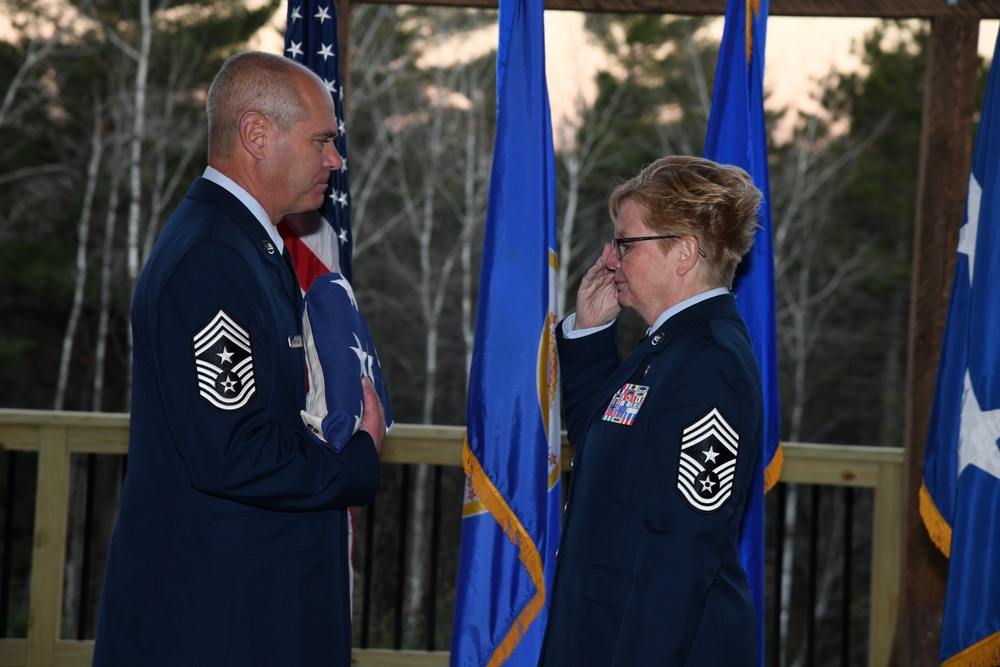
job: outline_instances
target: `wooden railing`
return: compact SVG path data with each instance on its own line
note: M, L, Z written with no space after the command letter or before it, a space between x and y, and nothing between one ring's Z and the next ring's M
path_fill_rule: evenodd
M69 498L71 454L89 453L122 455L127 452L128 414L54 412L0 409L0 449L38 452L37 483L27 639L0 639L0 667L89 667L93 651L93 641L61 640L60 633ZM868 664L874 667L888 665L898 606L902 505L902 449L893 448L785 443L782 482L839 486L869 487L875 490ZM464 428L456 427L397 424L384 447L382 461L388 463L460 466ZM443 667L448 664L448 652L398 651L379 649L354 649L354 664L360 667ZM564 442L563 465L567 470L573 452Z

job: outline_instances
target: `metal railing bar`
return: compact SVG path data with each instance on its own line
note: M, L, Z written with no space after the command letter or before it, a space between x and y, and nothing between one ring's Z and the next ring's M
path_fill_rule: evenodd
M6 639L9 620L9 603L11 592L11 575L14 534L14 510L16 482L17 451L8 451L6 457L7 470L6 475L6 491L4 515L3 560L0 572L0 635Z
M86 479L82 554L80 576L80 593L76 617L77 621L77 629L76 638L83 641L86 637L89 618L91 553L93 546L94 514L94 506L96 482L96 454L86 454Z
M850 625L853 578L853 537L854 491L851 487L844 487L843 492L845 508L843 526L845 538L844 543L844 554L842 572L842 596L840 614L841 635L840 640L841 667L848 667L850 663Z
M434 651L436 643L436 634L438 575L440 560L441 519L442 509L441 497L442 491L442 466L434 466L432 526L430 558L430 571L427 600L426 604L428 621L427 626L427 651Z
M818 581L818 555L820 504L820 491L818 486L812 484L810 488L811 510L811 517L809 531L808 575L806 647L806 665L815 665L816 643L816 608Z
M772 667L780 667L782 663L781 648L781 598L784 555L782 546L785 540L785 517L787 502L787 484L777 484L772 492L777 494L776 512L777 516L774 524L776 528L776 545L774 563L772 610Z
M361 638L361 647L367 649L370 645L370 631L373 588L373 576L375 555L374 546L377 495L369 504L365 510L365 555Z
M393 647L397 650L402 649L403 633L403 609L405 600L406 578L406 557L407 543L405 527L408 523L410 503L409 499L410 493L410 471L408 466L403 466L401 471L402 479L399 501L399 526L397 570L397 580L395 610L395 619Z

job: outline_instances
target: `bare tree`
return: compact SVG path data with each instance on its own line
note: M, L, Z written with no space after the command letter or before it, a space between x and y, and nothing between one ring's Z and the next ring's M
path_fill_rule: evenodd
M463 401L472 342L474 295L491 160L493 64L491 56L422 66L415 59L425 48L448 44L484 21L473 12L451 9L435 10L361 6L354 9L355 50L350 124L353 216L358 261L356 280L359 298L375 301L369 315L374 331L393 336L391 322L403 318L409 328L384 348L383 368L405 380L394 385L394 413L422 423L436 423L444 408ZM431 502L435 473L429 465L409 468L404 582L403 644L416 647L426 626L424 609L434 600L428 586L435 573L430 572ZM416 45L404 48L403 41L410 40ZM461 416L451 408L447 414Z
M773 198L772 217L779 345L788 380L782 384L783 411L787 414L786 433L790 441L822 441L825 428L832 428L832 423L805 431L806 409L815 383L809 369L818 347L828 340L832 317L845 303L837 297L856 289L874 274L875 268L868 258L872 244L865 242L858 243L831 262L830 240L840 221L830 216L831 204L842 191L850 176L850 166L888 128L889 116L870 134L850 144L829 134L829 125L817 115L803 115L780 161L782 169L772 174L771 189ZM794 540L786 540L783 545L781 581L779 631L788 644L797 557ZM791 484L787 492L784 519L785 535L794 535L799 521L800 488ZM836 567L831 563L823 568L822 591L817 603L823 612ZM801 664L805 654L798 650L794 664ZM840 551L825 557L840 558Z

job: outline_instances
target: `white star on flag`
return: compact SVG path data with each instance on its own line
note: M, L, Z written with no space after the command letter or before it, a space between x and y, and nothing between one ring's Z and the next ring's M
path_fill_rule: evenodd
M313 17L319 19L321 24L326 20L333 20L329 12L329 7L321 6L317 8L317 12Z
M958 449L958 474L959 478L966 466L973 465L1000 480L1000 447L997 442L1000 437L1000 409L983 411L975 394L968 371L965 377Z
M349 282L341 276L338 279L332 280L330 282L343 288L347 295L353 307L358 311L358 307L353 290Z
M301 48L302 44L301 42L290 42L290 46L285 50L291 58L295 58L297 56L302 56L303 52Z
M349 349L353 350L358 357L360 364L360 371L362 376L368 378L369 380L373 380L373 360L372 358L363 347L359 338L355 334L356 347L352 347Z
M333 44L323 44L320 49L317 53L317 55L322 56L325 61L329 57L334 57L334 53L332 52Z
M974 273L975 255L978 232L979 216L982 189L974 175L970 179L967 209L967 221L960 229L960 237L957 252L967 254L969 261L969 275L970 285L972 284Z

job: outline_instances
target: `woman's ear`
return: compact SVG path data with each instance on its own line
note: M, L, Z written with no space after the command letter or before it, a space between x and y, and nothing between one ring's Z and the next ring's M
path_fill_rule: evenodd
M694 236L686 235L678 238L676 248L678 254L677 267L678 275L684 275L695 267L700 257L698 242Z

